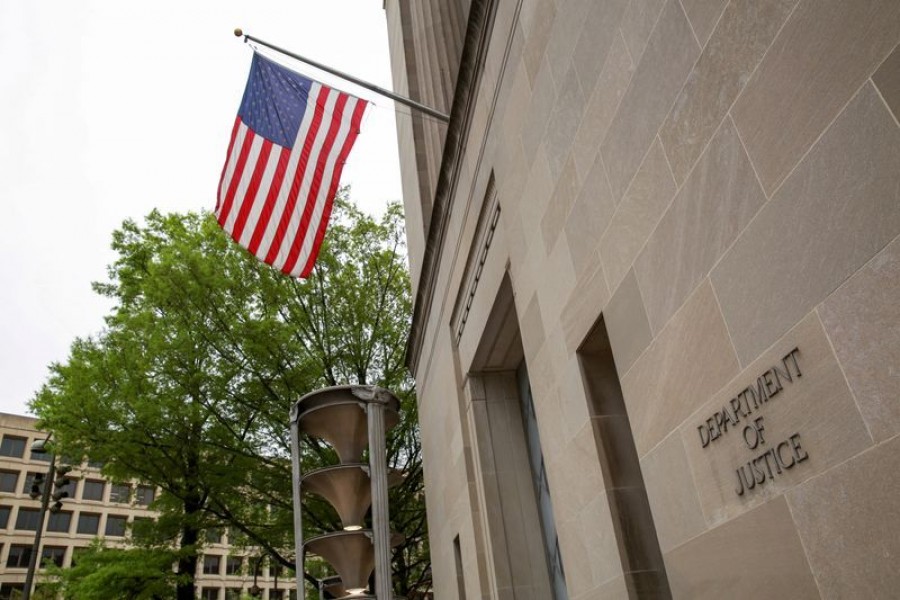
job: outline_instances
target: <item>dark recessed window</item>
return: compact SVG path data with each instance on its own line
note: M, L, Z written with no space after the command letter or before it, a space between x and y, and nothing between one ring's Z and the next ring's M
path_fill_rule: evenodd
M64 562L66 549L65 547L49 546L45 546L42 551L41 558L41 564L44 565L48 561L54 563L57 567L62 567Z
M222 543L223 536L221 530L217 529L206 529L205 535L207 543L214 544L218 544Z
M105 482L101 480L91 480L89 479L84 481L82 488L82 500L102 501L105 488Z
M3 456L17 458L22 458L24 454L27 438L8 435L4 435L2 441L0 441L0 456Z
M5 529L8 525L9 519L11 512L11 506L0 506L0 529Z
M239 575L241 571L242 563L242 557L228 556L226 563L226 575Z
M9 552L6 564L7 568L27 568L31 557L31 545L20 545L14 544L9 546ZM6 587L5 582L2 587Z
M0 587L0 600L16 600L23 597L24 593L24 583L4 583Z
M108 515L106 523L105 532L105 536L124 537L126 529L127 517L116 515Z
M219 588L211 588L203 587L201 593L201 600L218 600L219 594Z
M32 490L36 478L40 478L40 485L43 485L43 482L46 481L46 475L43 473L32 472L28 472L25 476L21 492L24 494L29 494ZM42 487L35 491L42 492Z
M205 555L203 558L203 573L206 574L216 575L220 574L221 557L216 555Z
M16 522L16 529L26 531L36 531L39 526L40 510L38 509L19 507Z
M269 591L269 600L284 600L284 590L274 590L274 589Z
M147 506L154 501L156 491L154 487L145 485L138 485L136 489L136 504L143 506Z
M110 502L117 503L129 503L131 500L131 486L127 484L112 484L110 491Z
M84 534L97 535L99 528L99 523L100 515L93 513L81 513L79 516L77 528L77 533Z
M16 486L18 479L19 473L15 471L4 471L0 471L0 492L15 493L16 491Z
M59 532L68 533L70 529L73 512L69 511L60 511L55 513L50 513L48 518L47 529L48 532Z
M225 600L240 600L242 591L241 588L226 588L225 593Z

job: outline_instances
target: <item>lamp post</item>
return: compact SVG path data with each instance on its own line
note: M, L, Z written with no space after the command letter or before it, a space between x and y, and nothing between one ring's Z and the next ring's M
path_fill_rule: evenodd
M35 572L40 551L40 545L46 512L48 506L56 470L55 463L56 458L54 454L50 453L51 459L48 472L43 484L43 488L41 496L41 504L38 525L36 530L29 560L29 564L24 585L23 600L29 600L31 596ZM32 443L31 448L31 453L47 453L46 444L49 440L49 436L44 440L37 440Z

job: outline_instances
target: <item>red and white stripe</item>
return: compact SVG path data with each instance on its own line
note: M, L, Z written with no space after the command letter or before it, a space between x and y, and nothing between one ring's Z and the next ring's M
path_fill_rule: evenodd
M311 271L327 226L343 166L358 133L366 102L314 82L310 89L306 109L293 148L284 148L254 133L237 117L233 129L226 162L220 181L216 214L219 224L241 245L261 260L292 276L306 278Z

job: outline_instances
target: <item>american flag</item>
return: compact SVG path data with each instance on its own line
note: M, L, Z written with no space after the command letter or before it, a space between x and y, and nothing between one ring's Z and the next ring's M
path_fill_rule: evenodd
M259 259L290 275L305 278L311 272L328 223L342 168L358 133L367 102L313 81L255 53L241 105L233 127L225 165L219 183L216 216L220 225L236 241Z

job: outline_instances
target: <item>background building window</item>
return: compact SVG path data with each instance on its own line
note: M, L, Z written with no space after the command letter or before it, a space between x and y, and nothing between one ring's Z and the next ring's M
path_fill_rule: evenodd
M110 502L117 503L129 503L131 499L131 486L128 484L112 484L110 491Z
M99 528L99 523L100 515L93 513L80 513L77 528L77 533L82 534L86 534L97 535Z
M0 600L16 600L23 597L24 591L24 584L16 583L4 583L0 587Z
M274 590L274 589L269 591L269 600L284 600L284 590Z
M241 588L226 588L225 593L225 600L240 600L242 591Z
M226 560L226 575L238 575L241 573L241 569L243 560L242 557L230 556Z
M138 485L136 489L136 504L143 506L147 506L155 500L155 487L144 485Z
M29 494L31 492L31 488L34 483L35 478L39 475L39 473L33 472L28 472L25 476L21 492L25 495ZM43 472L40 475L44 476Z
M42 551L41 556L41 565L45 564L48 560L54 563L58 567L62 567L65 557L66 549L65 547L51 546L45 546Z
M7 506L0 506L0 529L6 529L8 525L9 518L11 513L11 507Z
M127 520L127 516L113 515L108 515L106 520L105 535L108 536L122 537L125 535Z
M0 492L15 493L19 473L14 471L8 471L4 470L0 472Z
M17 458L23 458L27 440L28 439L16 436L4 435L2 441L0 444L0 456L3 456Z
M218 544L222 543L223 536L221 530L212 528L214 529L206 529L205 535L207 543L214 544Z
M89 500L102 501L105 488L105 482L101 480L85 480L82 486L82 500Z
M24 545L14 544L9 546L9 552L6 564L7 568L27 568L31 557L31 545ZM6 587L5 582L2 587Z
M72 513L71 511L60 511L56 513L50 513L48 518L47 529L48 532L59 532L68 533L71 525Z
M213 588L203 587L201 593L201 600L218 600L219 594L219 588Z
M26 531L35 531L39 528L40 510L38 509L19 507L16 522L16 529Z
M220 574L221 557L217 555L205 555L203 558L203 574L218 575Z

